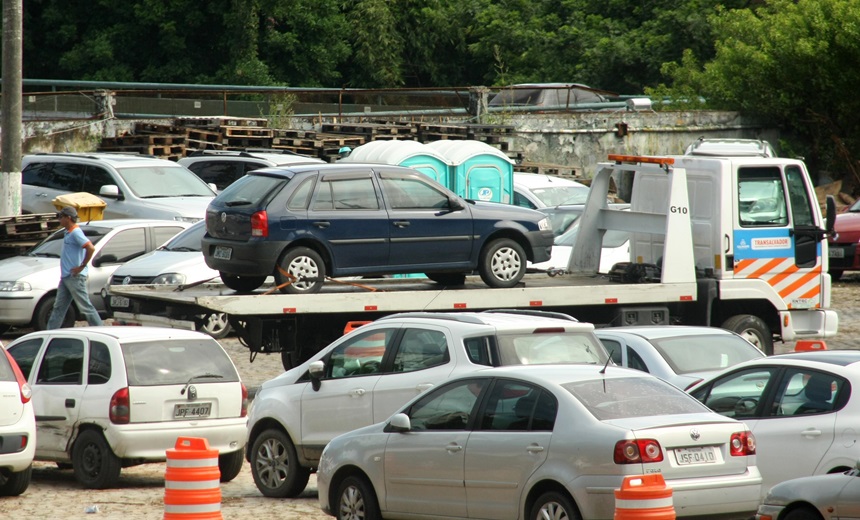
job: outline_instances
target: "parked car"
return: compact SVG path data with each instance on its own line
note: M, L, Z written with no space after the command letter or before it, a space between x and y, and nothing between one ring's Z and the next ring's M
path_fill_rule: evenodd
M736 333L715 327L683 326L677 325L627 326L602 328L594 331L617 365L644 371L661 378L683 389L687 388L727 368L742 362L766 357L761 350Z
M320 292L326 277L421 273L443 285L463 285L466 275L476 270L490 287L514 287L522 280L528 261L539 262L550 258L553 237L548 219L540 212L503 204L465 200L414 169L376 164L342 163L264 169L251 172L220 193L207 208L203 252L207 266L219 271L224 284L238 292L254 291L272 274L283 293L302 294Z
M211 449L219 451L218 464L221 482L231 481L242 468L246 430L247 392L231 359L216 340L199 332L155 327L102 326L73 328L29 333L13 341L7 350L19 365L31 388L37 423L35 460L56 462L61 465L71 465L76 479L86 488L104 488L116 486L122 467L166 460L166 450L174 447L178 436L205 437Z
M534 209L563 205L584 204L587 199L590 188L584 184L559 176L518 172L514 172L514 205Z
M845 211L837 214L835 220L834 233L828 236L829 272L833 280L839 280L845 272L860 271L860 249L857 244L860 240L860 199Z
M451 518L612 519L616 502L613 491L620 488L625 476L659 473L672 491L672 503L678 517L750 517L760 499L761 478L755 464L755 438L744 424L715 414L673 385L644 373L620 367L555 365L492 368L464 375L417 397L384 422L349 432L332 440L322 454L317 475L320 507L338 518Z
M757 462L763 478L763 491L782 481L799 477L846 471L854 466L857 460L857 436L860 432L860 396L854 390L860 387L860 350L820 350L798 352L767 357L738 364L690 388L691 394L716 412L745 422L757 437L758 445Z
M186 157L179 159L177 163L188 168L205 182L216 186L219 192L246 174L247 172L267 167L290 166L298 164L325 164L323 160L289 152L285 150L278 153L271 151L238 151L216 150L200 150Z
M306 362L263 384L254 399L249 416L248 455L255 483L264 495L274 497L295 497L305 489L312 468L316 468L323 448L334 437L349 430L382 421L412 397L458 374L496 365L551 363L586 363L603 366L610 361L608 355L594 334L593 326L553 313L518 311L474 313L406 313L392 315L359 327L314 355Z
M60 277L60 254L62 249L64 229L55 232L24 254L0 260L0 330L4 331L13 326L20 327L29 326L37 330L45 329L51 313ZM91 302L103 317L107 317L107 309L101 291L115 270L124 263L156 248L190 225L186 222L162 220L118 219L96 221L86 224L80 224L81 229L94 245L95 251L88 272L87 288ZM72 326L79 312L73 303L66 316L62 326Z
M756 520L833 520L851 518L860 518L860 460L854 469L840 473L797 478L786 481L776 485L770 490L757 511Z
M0 357L0 496L16 496L24 493L30 484L36 444L36 425L30 387L12 356L0 344L0 349L3 353Z
M172 161L142 155L105 153L39 153L22 158L22 208L25 213L54 213L56 209L52 202L55 197L72 193L87 192L104 200L107 204L103 211L103 217L107 219L130 218L165 219L192 223L203 218L207 206L215 195L215 191L186 168Z
M127 297L111 295L109 289L110 285L134 285L141 284L164 285L181 285L211 282L216 283L220 282L219 273L207 267L201 252L201 240L205 231L205 222L201 220L178 234L162 246L118 267L113 273L103 295L110 315L117 311L130 311L130 303ZM220 339L228 335L231 329L226 313L213 312L198 316L195 324L198 331L204 332L216 339Z

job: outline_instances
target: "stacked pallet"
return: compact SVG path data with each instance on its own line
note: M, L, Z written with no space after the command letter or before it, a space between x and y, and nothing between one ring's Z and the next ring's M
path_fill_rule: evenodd
M150 123L136 123L134 129L134 133L140 135L173 135L185 137L185 150L182 156L186 156L199 150L218 150L223 148L222 139L222 134L219 132L196 127L172 125L166 125Z
M0 217L0 258L23 254L28 249L61 227L59 221L54 213L47 214L32 214L4 217Z
M411 140L415 140L417 136L417 128L410 123L390 122L378 123L380 122L370 122L366 123L324 123L321 128L322 132L327 133L353 135L357 135L363 137L366 142L378 140L393 140L398 139Z
M345 146L352 148L360 146L366 142L364 136L345 135L312 131L280 129L274 129L274 137L272 141L272 148L320 158L328 162L333 162L338 158L340 149Z
M108 152L135 153L156 156L175 160L184 156L186 152L186 136L176 134L129 134L120 136L103 138L98 150Z
M521 163L517 167L517 171L530 173L534 173L550 175L569 178L572 180L581 181L582 179L577 173L576 169L573 167L560 165L529 162L526 161Z
M223 117L191 118L179 118L175 120L175 125L216 132L221 136L222 149L233 150L241 150L247 148L268 148L272 147L273 130L268 127L268 121L264 118L240 118L223 116Z

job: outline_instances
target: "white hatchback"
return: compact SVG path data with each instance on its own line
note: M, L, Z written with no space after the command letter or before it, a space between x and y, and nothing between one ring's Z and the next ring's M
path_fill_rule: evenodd
M0 358L0 496L16 496L21 494L29 487L36 444L35 439L36 428L30 388L14 360L0 345L0 351L4 351Z
M77 480L87 488L106 488L116 485L122 467L166 460L166 449L174 447L178 436L206 438L211 448L219 451L218 463L222 482L233 480L242 468L246 434L247 392L231 359L217 341L200 332L151 327L104 326L61 329L30 333L15 340L7 348L29 382L37 421L36 460L57 462L60 467L71 465Z

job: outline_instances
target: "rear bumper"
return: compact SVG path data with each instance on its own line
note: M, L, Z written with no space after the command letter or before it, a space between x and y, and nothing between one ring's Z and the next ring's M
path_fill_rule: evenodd
M109 427L104 433L109 444L118 458L141 459L152 461L166 461L166 450L174 448L178 437L198 437L207 439L210 449L217 449L221 454L233 452L244 448L247 436L247 417L240 418L220 419L208 421L189 421L135 424Z
M283 242L254 240L243 242L218 239L206 236L202 240L202 249L205 262L209 267L222 273L237 276L269 276L273 274L275 265L285 245ZM233 256L228 260L214 258L214 251L217 246L230 248Z

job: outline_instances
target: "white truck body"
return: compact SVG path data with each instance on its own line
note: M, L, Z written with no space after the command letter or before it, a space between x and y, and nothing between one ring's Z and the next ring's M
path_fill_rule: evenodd
M320 294L290 295L270 291L241 296L221 286L194 287L110 286L111 297L131 299L131 312L115 312L115 317L123 322L193 327L193 318L208 311L226 312L252 352L281 352L286 367L300 361L342 333L345 322L409 311L509 309L537 309L564 312L599 326L672 323L720 326L743 334L771 354L774 340L820 339L835 336L839 324L836 312L829 308L830 291L824 223L809 177L801 161L781 158L676 156L662 158L610 156L611 162L601 163L592 184L579 235L565 275L549 277L544 273L526 275L520 287L493 290L476 281L459 288L445 288L427 280L406 278L327 284ZM597 275L603 234L608 228L631 232L631 273L648 272L649 276L627 277ZM606 203L611 176L634 175L630 211L612 210Z

